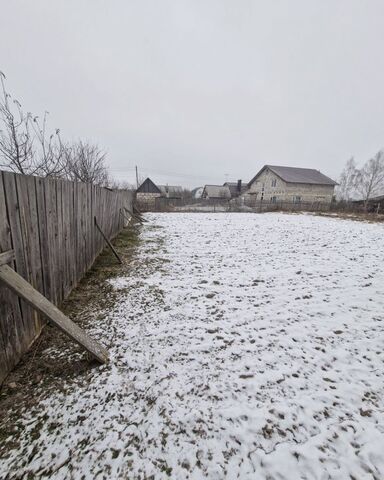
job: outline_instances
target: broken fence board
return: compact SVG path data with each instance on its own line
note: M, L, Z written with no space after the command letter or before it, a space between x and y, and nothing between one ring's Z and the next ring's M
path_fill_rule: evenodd
M124 219L126 223L123 223L123 228L128 227L130 223L132 218L134 217L130 216L132 217L128 217L128 216L124 214L122 209L120 209L120 213L123 219L124 222Z
M9 288L28 303L32 307L44 315L55 325L76 342L83 347L99 361L105 364L108 360L108 354L107 350L92 339L79 327L67 317L62 312L18 274L12 268L7 265L2 265L0 268L0 280Z
M136 214L130 210L128 208L124 207L124 211L125 209L129 215L141 223L145 223L143 222L147 220L145 220L140 216Z

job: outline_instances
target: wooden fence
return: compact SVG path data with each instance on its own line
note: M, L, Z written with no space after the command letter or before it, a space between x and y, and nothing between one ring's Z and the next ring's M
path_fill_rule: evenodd
M133 193L126 191L113 191L87 184L21 175L0 171L0 253L11 249L15 250L15 261L11 266L35 288L57 305L66 298L92 264L105 245L105 241L95 226L94 218L109 239L117 235L126 222L120 212L125 207L132 211ZM0 384L41 332L44 320L24 302L4 286L0 284Z
M249 211L260 212L283 211L300 211L304 210L311 211L327 211L331 208L329 203L313 202L273 202L257 200L253 198L245 200L239 197L232 199L212 198L208 199L174 198L157 197L147 202L141 199L138 205L143 212L147 211L168 212L172 211L207 212L232 212Z

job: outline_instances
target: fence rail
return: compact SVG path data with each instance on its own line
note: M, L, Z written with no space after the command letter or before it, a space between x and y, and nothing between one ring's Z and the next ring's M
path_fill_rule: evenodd
M309 210L312 211L326 211L330 209L330 203L312 202L300 202L296 203L290 202L273 202L257 200L253 198L248 199L236 198L230 200L223 198L200 199L182 198L172 198L158 197L147 202L141 200L139 204L140 208L144 211L156 211L160 212L165 211L208 211L212 212L235 211L248 211L261 212L282 210L291 211Z
M133 193L126 191L113 191L87 184L21 175L0 171L0 253L13 249L15 253L15 259L11 265L24 279L56 305L66 298L92 264L105 245L105 241L95 226L94 217L109 240L117 235L124 225L125 220L119 211L124 208L132 209ZM0 284L0 383L16 364L40 333L44 320L22 300L4 286Z

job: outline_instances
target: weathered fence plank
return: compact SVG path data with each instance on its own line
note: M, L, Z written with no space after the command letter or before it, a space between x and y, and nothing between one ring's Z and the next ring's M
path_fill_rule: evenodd
M14 251L12 250L7 251L2 253L0 253L0 266L11 263L13 263L13 262L15 258Z
M22 350L21 341L22 323L21 310L19 298L5 287L0 284L0 379L0 383L9 370L13 368L21 354ZM5 190L2 172L0 172L0 251L5 252L13 249L11 233L7 216ZM14 260L11 265L15 266Z
M44 315L56 326L89 352L98 360L103 363L108 362L108 353L104 348L85 334L83 330L79 327L67 317L56 307L11 268L7 264L0 267L0 281L5 283L8 287L35 309Z
M112 191L99 187L72 182L19 175L13 173L0 171L0 254L14 249L15 257L10 266L39 292L56 305L66 298L92 264L105 245L104 240L96 228L94 221L95 215L108 241L118 234L124 223L121 218L120 210L126 208L132 211L133 199L133 192L121 191ZM45 322L44 318L6 287L0 284L0 383L39 334Z
M49 243L48 239L47 216L45 194L45 184L44 179L35 177L37 208L37 219L38 223L37 227L39 234L40 252L41 260L40 265L42 273L43 287L41 291L47 298L51 298L51 280L49 268L50 262L50 256L54 253L46 247Z

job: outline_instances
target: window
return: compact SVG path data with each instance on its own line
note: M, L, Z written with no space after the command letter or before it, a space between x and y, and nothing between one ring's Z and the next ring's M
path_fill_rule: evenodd
M271 187L276 187L277 181L276 179L272 179L271 185L273 186Z
M277 198L278 197L275 196L271 197L271 203L276 204Z
M301 196L294 196L293 199L293 203L300 203L301 201Z

